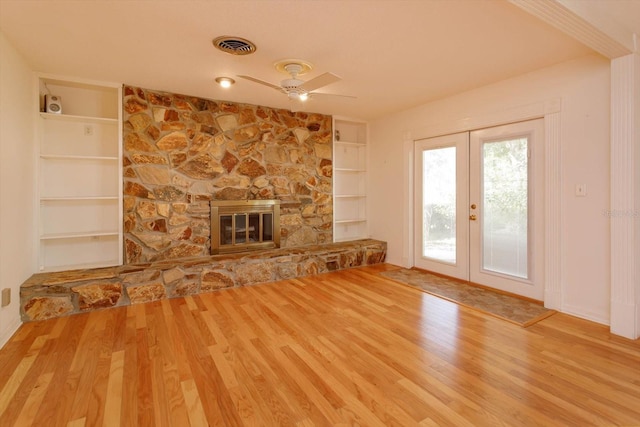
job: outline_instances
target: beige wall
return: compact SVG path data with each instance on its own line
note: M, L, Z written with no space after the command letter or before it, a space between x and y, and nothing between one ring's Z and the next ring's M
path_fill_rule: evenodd
M409 172L403 139L407 134L428 133L429 129L445 132L449 129L456 130L467 121L471 123L478 117L508 116L509 110L560 99L561 103L561 219L562 223L561 258L562 311L602 323L609 323L610 267L610 244L609 219L605 213L609 210L610 186L609 150L610 104L610 72L609 61L597 55L593 55L521 76L431 103L378 120L371 124L371 170L377 172L370 176L369 188L377 189L370 197L371 236L388 242L388 262L400 265L410 264L408 236L404 236L403 223L409 218L406 203ZM587 184L588 193L586 197L575 197L575 184Z
M19 285L35 271L35 255L34 242L36 229L35 225L34 184L36 175L33 142L33 119L38 108L33 101L33 75L30 67L4 36L0 32L0 289L11 288L11 304L0 309L0 347L4 344L20 324L19 309Z

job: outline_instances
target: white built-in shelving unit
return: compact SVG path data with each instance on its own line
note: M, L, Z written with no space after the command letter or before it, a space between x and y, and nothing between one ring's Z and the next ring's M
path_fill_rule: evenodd
M37 119L38 156L39 254L39 271L52 271L118 265L122 264L122 138L121 113L122 85L116 84L82 81L41 74L37 76L40 109ZM61 97L62 113L45 113L45 94Z
M334 242L347 241L368 237L367 210L367 189L366 185L367 177L367 123L362 121L334 118L333 124L334 136L333 142L334 212Z

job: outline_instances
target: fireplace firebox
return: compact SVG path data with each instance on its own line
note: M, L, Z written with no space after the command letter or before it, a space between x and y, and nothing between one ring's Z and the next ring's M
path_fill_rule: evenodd
M225 201L211 201L211 254L215 254L246 251L248 250L276 248L280 246L280 200L227 200Z

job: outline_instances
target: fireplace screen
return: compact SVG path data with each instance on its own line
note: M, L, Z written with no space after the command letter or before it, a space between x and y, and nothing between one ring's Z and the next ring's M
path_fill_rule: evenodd
M211 201L211 253L213 254L279 247L280 243L280 227L279 220L280 206L278 200L248 200L244 201Z

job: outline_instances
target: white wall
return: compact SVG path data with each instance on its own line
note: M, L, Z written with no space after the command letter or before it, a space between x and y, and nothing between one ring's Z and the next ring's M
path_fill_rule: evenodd
M610 65L607 59L594 55L561 64L414 108L371 123L370 188L377 189L370 196L370 230L372 237L388 242L388 262L399 265L408 265L409 236L403 236L403 224L408 218L406 200L408 175L403 136L459 129L460 125L484 117L504 116L510 110L561 99L561 220L562 224L561 247L561 263L562 311L605 324L609 323L610 277L610 240L609 219L604 213L609 209L610 79ZM575 187L578 183L587 185L587 197L575 197Z
M11 288L11 305L0 308L0 346L4 345L20 324L19 307L19 285L35 271L34 256L34 219L35 215L34 198L35 166L33 140L34 136L33 125L35 103L33 99L34 83L32 70L0 31L0 289Z

